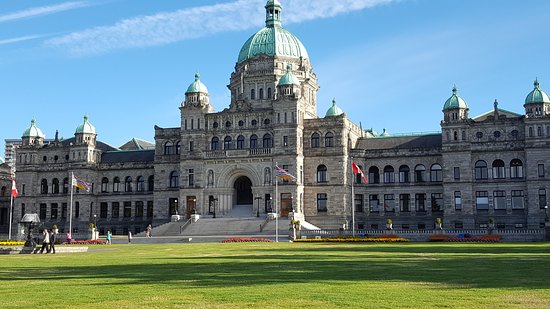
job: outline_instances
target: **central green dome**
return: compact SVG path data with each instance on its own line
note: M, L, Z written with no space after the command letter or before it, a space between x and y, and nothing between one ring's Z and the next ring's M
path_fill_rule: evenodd
M278 1L269 0L266 5L266 27L260 30L247 40L241 49L238 59L238 64L261 54L269 56L282 56L300 58L308 58L307 52L304 46L297 37L282 27L280 19L282 7Z

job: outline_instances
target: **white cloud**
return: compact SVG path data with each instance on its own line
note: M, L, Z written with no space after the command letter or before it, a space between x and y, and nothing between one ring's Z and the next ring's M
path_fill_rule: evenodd
M31 40L44 37L46 35L30 35L28 36L24 36L13 38L0 40L0 45L3 45L16 43L24 41Z
M64 11L85 7L90 6L90 4L84 1L77 1L73 2L67 2L56 5L37 7L31 8L24 10L4 15L0 15L0 22L16 21L17 20L35 17L52 14Z
M103 26L72 33L46 41L46 45L59 48L77 56L106 53L115 50L121 49L154 46L197 38L228 31L239 31L261 26L265 20L264 7L266 0L237 0L233 2L191 8L122 20L111 26ZM329 18L343 13L360 10L392 2L398 0L341 0L337 1L331 0L289 0L283 3L283 23L297 23L317 18Z

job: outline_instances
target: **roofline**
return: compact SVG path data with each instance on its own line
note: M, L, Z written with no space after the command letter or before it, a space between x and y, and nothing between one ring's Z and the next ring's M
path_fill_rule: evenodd
M510 111L503 109L499 108L496 110L500 111L510 113L515 115L519 117L520 117L524 115L520 114ZM484 113L471 118L472 119L478 118L484 116L485 116L494 112L494 108L493 110L488 111Z

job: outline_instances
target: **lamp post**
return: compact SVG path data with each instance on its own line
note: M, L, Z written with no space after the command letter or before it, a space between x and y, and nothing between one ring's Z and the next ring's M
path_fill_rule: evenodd
M267 204L268 209L266 209L266 212L273 212L272 207L272 197L270 194L268 201L268 206Z
M256 217L260 217L259 216L260 200L264 199L260 196L258 196L254 199L257 201L257 212Z
M544 206L545 212L545 227L550 227L549 219L547 211L548 209L548 205L546 205Z
M93 214L94 220L94 226L97 230L97 214Z
M216 203L218 200L217 198L213 198L212 200L213 204L213 218L216 218Z

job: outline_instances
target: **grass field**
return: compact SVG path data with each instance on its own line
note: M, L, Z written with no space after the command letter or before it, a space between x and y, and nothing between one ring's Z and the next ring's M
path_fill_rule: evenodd
M550 308L550 243L504 244L408 243L404 244L278 243L236 243L230 244L179 244L91 246L88 253L45 255L22 255L0 256L0 308L6 308L242 308Z

